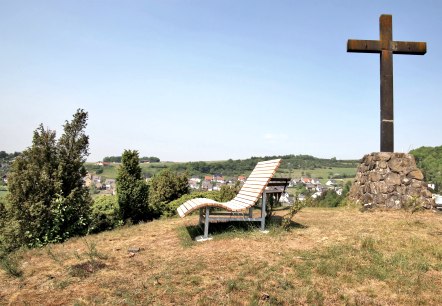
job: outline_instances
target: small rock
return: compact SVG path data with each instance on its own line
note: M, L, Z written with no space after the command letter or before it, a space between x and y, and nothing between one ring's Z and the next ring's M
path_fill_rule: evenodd
M128 247L128 252L133 253L141 252L139 251L142 250L138 247L130 247L129 249Z
M266 293L264 293L262 294L260 299L264 301L269 300L270 299L270 295Z
M423 180L424 177L421 171L419 170L412 170L414 171L409 172L407 176L407 177L412 179Z
M130 258L135 256L135 253L131 252L130 252L128 256Z

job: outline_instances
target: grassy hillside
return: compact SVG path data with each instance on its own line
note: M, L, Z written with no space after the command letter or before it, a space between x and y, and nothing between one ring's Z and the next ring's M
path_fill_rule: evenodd
M271 226L269 235L263 234L253 228L219 225L212 241L197 243L191 240L199 232L196 228L197 216L180 219L161 220L67 241L61 244L20 252L16 256L22 277L14 277L0 269L0 304L21 305L148 305L295 305L299 304L322 305L441 305L442 267L442 214L426 212L412 214L402 211L362 213L351 209L322 209L306 208L296 215L292 230L287 232ZM140 248L139 252L129 253L128 248Z

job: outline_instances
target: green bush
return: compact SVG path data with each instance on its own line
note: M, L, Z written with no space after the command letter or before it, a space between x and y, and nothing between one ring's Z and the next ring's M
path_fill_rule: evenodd
M233 199L238 193L240 189L239 181L237 181L237 183L233 186L225 185L221 186L220 193L219 197L220 197L219 201L223 202L227 202Z
M169 169L165 169L157 174L150 180L149 199L149 207L153 210L156 217L163 216L169 216L173 215L177 212L170 208L170 202L180 198L184 195L189 193L187 173L178 173L174 172Z
M89 233L96 233L107 230L111 230L123 224L123 222L120 217L120 212L117 197L110 195L102 195L95 198L92 205L91 216L91 221L89 229Z

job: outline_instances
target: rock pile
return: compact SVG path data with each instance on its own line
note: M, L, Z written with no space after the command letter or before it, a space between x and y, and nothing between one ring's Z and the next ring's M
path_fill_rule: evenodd
M364 156L361 163L358 168L355 180L352 186L349 194L349 198L354 201L361 203L365 206L374 207L393 208L398 209L413 206L422 206L426 208L430 208L434 207L434 203L431 192L427 189L427 185L423 180L423 174L417 167L414 157L410 154L400 153L379 152L370 154Z

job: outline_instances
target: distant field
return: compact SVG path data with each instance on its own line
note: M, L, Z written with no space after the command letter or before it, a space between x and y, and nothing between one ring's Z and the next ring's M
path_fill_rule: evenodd
M356 168L329 168L325 169L319 169L309 170L295 169L291 170L287 169L282 169L277 172L278 176L285 176L293 178L298 178L302 176L309 176L313 178L319 178L322 184L323 183L327 182L328 178L332 176L344 175L348 177L343 181L351 180L355 177L356 173Z

